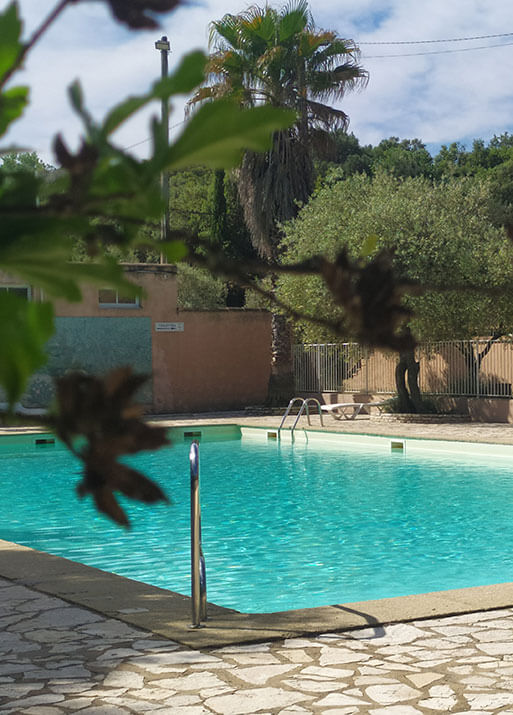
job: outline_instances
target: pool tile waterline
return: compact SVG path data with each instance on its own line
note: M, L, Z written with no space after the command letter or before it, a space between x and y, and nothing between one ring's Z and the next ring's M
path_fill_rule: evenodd
M290 715L301 713L368 713L372 715L412 715L429 712L513 712L513 608L337 633L213 649L206 652L190 650L172 641L0 578L0 712L35 715L57 715L74 711L95 715L130 713L248 715L259 713Z

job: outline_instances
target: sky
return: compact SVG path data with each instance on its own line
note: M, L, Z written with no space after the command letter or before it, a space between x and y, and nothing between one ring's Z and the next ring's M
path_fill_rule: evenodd
M310 0L310 8L317 28L336 31L341 37L354 40L361 50L360 64L370 73L366 89L345 96L338 104L350 117L350 129L363 144L375 144L391 136L421 139L434 154L442 144L458 142L470 147L474 138L488 139L506 132L513 133L513 3L509 0L351 0ZM2 146L15 146L37 152L45 161L56 164L51 147L53 138L59 131L72 149L78 145L81 129L67 99L67 87L78 77L83 85L86 106L99 121L112 106L129 95L145 92L160 74L160 56L153 43L165 34L171 41L170 72L187 51L207 48L209 23L228 13L242 12L252 3L239 0L197 0L161 17L159 31L130 31L114 21L105 2L88 0L70 6L27 58L24 68L12 84L28 84L31 88L31 106L3 139ZM126 124L116 135L116 143L142 157L149 151L149 124L151 115L160 113L157 105ZM57 0L18 0L24 22L25 40L40 23ZM183 102L178 101L170 117L173 137L184 127ZM498 35L506 36L454 42L425 42L429 41ZM375 42L418 42L423 44L367 44ZM269 3L280 8L286 2ZM2 10L10 3L0 0Z

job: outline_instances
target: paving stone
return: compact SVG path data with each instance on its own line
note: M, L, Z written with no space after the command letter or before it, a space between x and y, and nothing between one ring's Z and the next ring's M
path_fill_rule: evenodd
M297 649L291 649L287 650L276 651L278 655L292 662L297 663L301 663L312 662L313 658L307 654L305 650Z
M180 715L211 715L211 711L207 709L200 705L196 706L194 705L192 706L182 706L180 709ZM173 706L151 711L154 715L176 715L176 710L173 710Z
M54 692L63 693L79 693L91 689L96 684L90 680L79 682L71 682L67 680L60 682L57 680L49 680L47 683L48 688Z
M414 644L423 648L427 648L435 652L439 650L453 650L459 647L459 645L470 642L470 638L461 636L450 639L431 638L423 639L418 639Z
M398 703L402 701L410 700L422 696L422 692L407 685L399 683L399 684L376 685L370 686L365 689L366 696L375 702L385 705Z
M450 662L450 658L442 658L436 659L432 659L423 661L419 661L415 663L415 668L412 667L411 670L413 671L420 668L433 668Z
M176 691L164 688L152 688L147 685L144 689L144 697L149 700L156 700L164 702L166 701L166 699L176 694ZM195 702L199 701L198 697ZM189 697L188 695L183 697Z
M57 677L68 678L83 678L91 676L91 672L80 665L76 665L72 666L52 669L45 669L43 668L30 671L26 673L26 678L43 679L41 680L52 679Z
M226 686L225 681L221 680L214 674L206 672L194 673L190 675L178 678L165 678L160 680L152 681L152 685L156 685L177 691L196 691L204 688Z
M478 649L489 655L500 655L513 654L513 641L509 642L501 642L481 643L477 645Z
M95 625L89 625L80 629L84 633L95 636L100 636L104 641L109 637L119 638L123 637L129 639L140 639L145 633L142 629L137 629L122 622L111 619L103 619L101 624Z
M236 677L246 682L257 685L262 685L268 682L272 678L294 670L298 666L292 665L268 665L264 666L254 666L246 668L239 668L233 673Z
M379 646L397 644L411 643L417 639L425 637L425 631L410 624L399 624L388 626L385 629L384 635L376 639Z
M101 700L103 702L120 707L125 707L138 713L151 712L160 707L159 703L152 702L144 699L143 695L139 698L124 696L113 698L106 697Z
M448 685L436 685L429 688L429 695L432 697L438 697L443 698L450 697L454 695L454 690Z
M399 705L395 706L380 708L373 708L369 710L370 715L423 715L422 711L412 706L406 705Z
M84 698L74 698L66 699L66 701L62 703L63 707L68 710L79 710L87 707L92 705L93 699L91 698Z
M0 663L0 675L10 675L20 673L27 673L28 671L35 670L36 666L28 662L24 662L20 659L18 659L18 662L14 662Z
M85 697L89 696L93 698L112 697L116 697L124 695L128 690L125 688L106 688L96 687L84 692L81 695Z
M152 653L134 657L129 660L130 664L135 665L147 669L151 672L160 673L169 665L188 663L202 663L206 664L220 662L220 658L198 651L186 650L174 651L167 653Z
M19 612L24 612L48 610L62 607L62 602L60 598L38 594L37 598L31 600L16 607Z
M18 633L3 631L0 642L0 654L6 656L13 651L17 654L36 651L34 650L40 650L41 646L38 644L27 641Z
M244 690L237 693L210 698L206 700L205 706L220 715L252 715L267 708L272 709L276 709L302 702L312 699L312 697L304 694L285 691L279 688L268 688L253 689Z
M237 645L227 646L216 650L217 655L221 655L235 653L254 653L269 652L271 645L268 641L267 643L262 643L242 645Z
M361 698L357 698L340 693L332 693L327 696L317 701L316 702L316 706L325 708L332 707L340 707L353 705L357 706L370 704L368 700ZM325 713L325 710L321 711Z
M122 687L130 689L139 689L143 687L144 683L144 678L141 674L130 671L116 671L108 674L102 684L103 687Z
M491 710L508 705L513 705L513 693L467 693L463 695L469 703L472 710L478 709Z
M359 686L385 684L395 683L400 682L394 679L389 677L368 675L363 675L355 678L354 683Z
M474 638L479 641L484 642L502 641L511 639L513 636L513 629L511 629L511 623L509 631L502 629L476 631L473 635Z
M323 644L319 641L317 642L313 640L308 640L300 638L293 638L284 640L283 647L288 648L310 648L315 647L317 648L322 647Z
M341 681L325 681L294 678L292 679L286 679L282 681L283 685L290 689L316 693L329 692L339 689L348 687L348 683Z
M343 664L348 663L363 662L368 660L372 657L369 654L356 652L344 649L325 646L322 648L320 656L320 664L323 665Z
M170 697L166 697L163 702L168 706L172 706L178 709L184 706L196 705L201 702L200 698L196 693L195 695L189 694L181 694Z
M493 620L486 621L485 627L489 629L501 629L511 630L513 627L512 621L507 619L497 619ZM475 629L476 622L475 620L471 622Z
M142 655L142 653L136 649L120 648L112 648L105 651L98 656L97 660L100 664L104 660L120 660L138 655Z
M64 695L56 694L52 693L48 694L44 694L36 695L19 699L16 699L16 705L17 709L21 709L29 707L38 705L51 704L57 703L64 700Z
M304 677L313 678L317 677L324 680L329 679L344 679L353 676L354 671L349 669L324 667L312 666L308 666L300 671L297 677Z
M457 704L457 699L454 697L450 697L444 698L438 697L437 699L436 697L424 699L419 701L419 706L430 709L435 710L438 712L450 712Z
M126 709L113 705L104 704L100 706L94 706L86 708L80 711L81 715L122 715L130 712Z
M57 608L46 611L27 621L22 621L10 627L12 631L21 631L63 627L77 626L102 620L101 616L95 613L77 607L69 606L67 607Z
M132 645L134 650L144 650L148 651L159 650L171 651L180 648L179 644L176 644L171 641L163 640L140 639L135 641Z
M365 675L383 675L383 669L368 665L366 665L358 668L360 674Z
M477 631L475 625L469 625L462 626L437 626L432 628L437 633L439 633L446 636L465 635L472 633L475 634Z
M242 654L227 654L227 657L241 665L263 665L280 664L280 660L270 653L253 653L255 654L249 653L245 654L241 653Z
M428 673L421 673L408 675L406 676L413 684L416 688L421 688L430 684L431 683L443 678L443 674L433 673Z
M25 696L30 692L39 690L43 687L44 683L31 683L12 682L7 684L2 684L0 690L0 698L6 698L15 699Z

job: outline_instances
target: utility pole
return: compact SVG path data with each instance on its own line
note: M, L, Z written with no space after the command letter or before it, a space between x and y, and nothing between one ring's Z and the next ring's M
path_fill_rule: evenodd
M167 242L169 235L169 174L167 170L164 170L161 175L161 193L164 205L164 212L161 221L161 242ZM155 42L155 48L161 53L161 75L164 80L168 75L168 54L170 50L170 45L167 36L162 36L160 40ZM169 144L169 108L167 98L163 98L161 104L161 119L163 127L166 149ZM160 264L164 263L164 256L161 251L160 258Z

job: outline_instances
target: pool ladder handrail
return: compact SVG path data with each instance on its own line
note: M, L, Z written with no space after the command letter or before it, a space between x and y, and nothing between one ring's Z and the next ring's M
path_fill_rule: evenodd
M323 428L324 425L320 401L313 397L307 398L296 397L291 399L288 405L278 429L278 438L280 438L281 432L287 417L288 417L295 402L300 401L301 405L291 430L291 435L293 439L295 429L302 414L306 410L308 425L311 426L309 408L309 403L312 402L317 405L320 419L320 423Z
M202 549L201 536L200 476L199 463L199 442L195 439L191 444L189 455L190 467L191 520L191 584L192 628L200 628L207 617L206 565Z

